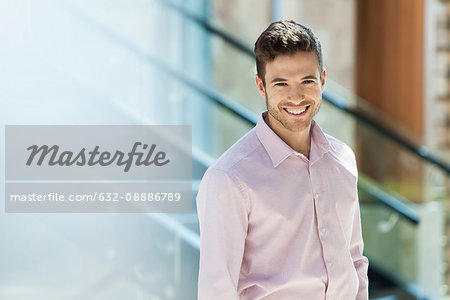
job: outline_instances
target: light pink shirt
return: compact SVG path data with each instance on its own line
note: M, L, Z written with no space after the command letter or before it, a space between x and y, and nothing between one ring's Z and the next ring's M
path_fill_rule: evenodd
M362 254L363 248L357 187L357 170L354 154L348 146L334 138L323 133L314 120L311 127L311 139L310 160L293 150L270 129L263 119L265 112L259 118L257 125L225 152L206 172L202 180L197 198L197 207L200 224L201 247L198 286L198 300L266 299L273 300L368 299L367 258Z

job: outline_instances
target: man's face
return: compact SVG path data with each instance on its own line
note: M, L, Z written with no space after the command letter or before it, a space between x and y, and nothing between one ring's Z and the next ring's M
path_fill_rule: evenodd
M282 55L278 56L272 61L266 64L265 69L265 87L260 78L256 75L256 81L260 94L265 98L268 111L269 122L272 128L276 132L283 131L298 132L306 129L309 130L312 119L319 110L321 102L322 92L324 88L326 74L325 70L319 73L317 57L314 52L309 52L299 51L292 55Z

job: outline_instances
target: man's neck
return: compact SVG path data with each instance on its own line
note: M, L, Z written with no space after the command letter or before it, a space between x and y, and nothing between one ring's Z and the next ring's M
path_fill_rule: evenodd
M273 121L269 117L268 113L265 119L264 119L266 123L282 140L294 150L304 155L309 158L311 142L311 138L310 134L311 122L304 130L295 132L289 130L283 127L276 126L272 126L271 122Z

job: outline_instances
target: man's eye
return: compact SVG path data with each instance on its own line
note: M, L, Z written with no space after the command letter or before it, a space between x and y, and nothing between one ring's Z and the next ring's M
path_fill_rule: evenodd
M275 83L275 86L286 86L287 84L283 82L278 82L280 83Z
M301 83L306 84L314 83L314 81L312 80L306 80Z

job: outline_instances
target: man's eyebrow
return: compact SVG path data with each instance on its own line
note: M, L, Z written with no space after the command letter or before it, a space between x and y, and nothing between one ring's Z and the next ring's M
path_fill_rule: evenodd
M307 79L317 79L317 76L313 75L308 75L304 77L303 76L302 80Z
M273 79L270 81L270 83L283 81L287 81L287 79L282 78L278 77Z
M287 79L278 77L277 77L273 79L269 82L271 83L278 82L287 81ZM317 76L313 75L307 75L303 77L302 80L309 79L317 79Z

